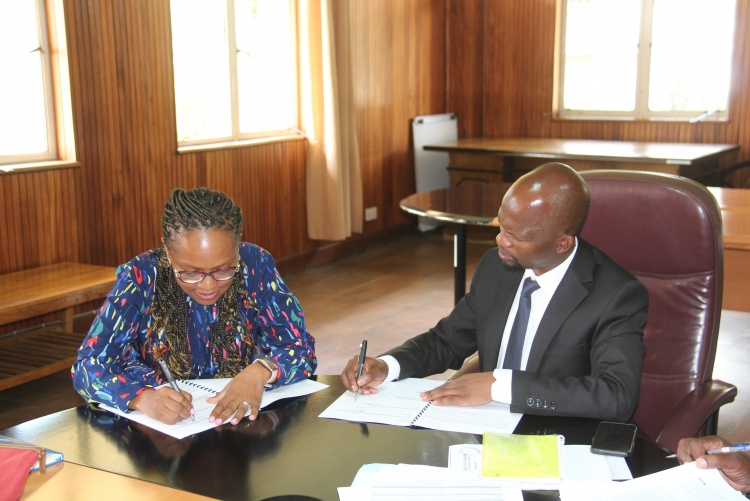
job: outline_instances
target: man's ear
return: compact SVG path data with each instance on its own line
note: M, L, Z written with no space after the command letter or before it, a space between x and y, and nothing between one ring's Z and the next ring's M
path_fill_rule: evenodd
M559 254L563 254L567 252L572 249L575 243L575 236L564 234L557 238L556 245L556 252Z

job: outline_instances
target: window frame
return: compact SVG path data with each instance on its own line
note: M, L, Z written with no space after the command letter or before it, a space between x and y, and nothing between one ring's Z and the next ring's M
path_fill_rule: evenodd
M35 50L41 53L41 60L47 128L47 152L7 155L0 156L0 171L6 173L24 170L45 170L51 168L70 167L76 165L69 68L63 0L34 0L38 25L40 46Z
M640 16L635 101L635 109L631 111L597 110L576 110L564 108L567 8L568 0L558 0L557 25L557 46L555 52L555 63L553 109L556 118L566 120L659 121L675 121L695 123L704 121L725 122L729 120L732 102L734 78L730 78L730 83L725 110L689 111L651 111L648 107L651 63L651 43L653 32L653 17L654 5L653 0L640 0L641 8ZM733 60L736 47L736 33L735 32L729 61ZM737 4L735 0L735 27L737 22Z
M286 129L278 129L244 133L240 131L240 112L239 108L240 96L239 90L238 59L240 54L237 48L235 0L225 0L227 17L227 54L229 65L230 104L231 120L231 135L227 136L180 141L178 133L176 138L178 151L185 152L208 149L216 149L299 138L302 134L299 127L300 119L299 63L298 59L297 0L287 0L289 5L289 31L291 52L289 65L292 70L292 88L296 90L292 93L294 116L292 126ZM177 121L174 128L177 132Z

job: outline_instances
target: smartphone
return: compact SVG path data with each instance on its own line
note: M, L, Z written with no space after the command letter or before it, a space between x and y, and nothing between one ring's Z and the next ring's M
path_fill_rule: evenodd
M632 451L637 431L637 426L633 424L619 423L613 422L601 421L598 427L591 446L591 452L597 454L609 455L621 457L628 457Z

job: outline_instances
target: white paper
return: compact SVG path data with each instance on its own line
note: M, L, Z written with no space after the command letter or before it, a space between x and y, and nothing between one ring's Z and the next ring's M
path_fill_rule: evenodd
M479 434L488 431L498 433L512 433L523 415L511 413L509 405L495 402L480 406L467 407L459 406L435 406L421 400L419 394L441 385L446 381L411 378L401 381L385 383L378 387L378 393L369 395L359 395L355 400L353 392L347 391L329 406L319 417L324 418L405 426L411 425L438 430Z
M479 501L522 501L523 497L519 486L496 479L483 479L462 471L439 467L401 464L397 465L383 464L375 464L362 466L349 488L339 488L340 501L356 499L360 501L372 499L383 500L409 500L432 501L464 500Z
M713 469L702 470L697 468L694 463L690 463L625 482L602 483L560 482L560 496L562 501L658 501L713 500L718 501L745 500L744 495L730 487L717 470Z
M163 423L147 416L139 411L123 412L118 409L102 404L98 404L101 408L179 439L216 427L216 424L207 420L216 404L210 404L205 400L220 391L230 382L232 378L217 378L215 379L203 379L184 381L177 381L180 390L191 393L193 406L195 410L194 421L190 418L171 425ZM276 401L281 399L307 395L329 387L328 385L307 379L288 385L281 386L272 390L264 391L261 403L261 408L265 407Z

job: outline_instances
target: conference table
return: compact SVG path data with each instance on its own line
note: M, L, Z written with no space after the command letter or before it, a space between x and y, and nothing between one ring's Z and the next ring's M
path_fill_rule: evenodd
M466 283L466 225L498 227L497 212L503 197L510 184L493 184L467 183L462 185L417 193L401 200L400 207L408 213L455 224L454 243L454 299L456 303L465 295ZM724 251L724 286L723 309L750 312L750 190L743 189L707 187L716 199L722 214Z
M728 144L647 142L546 138L466 138L442 144L425 145L424 150L448 152L449 156L449 173L451 185L455 186L467 181L475 181L495 183L509 182L545 162L558 161L569 164L578 171L597 169L617 169L642 170L679 175L708 183L712 174L718 170L721 157L739 151L739 145Z
M481 435L374 424L365 424L318 418L319 414L345 391L337 375L320 375L316 379L330 387L307 396L275 402L253 422L245 420L235 426L227 425L179 440L133 423L90 405L69 409L3 430L2 434L64 452L63 468L89 468L108 472L111 478L123 476L198 495L227 500L338 500L337 487L350 485L360 466L372 463L399 463L447 466L449 445L481 443ZM594 419L564 418L524 415L514 433L522 434L563 434L566 444L590 444L599 421ZM643 437L638 436L633 455L627 460L632 473L636 477L676 466L676 460L666 458L667 452ZM548 493L530 492L524 492L524 499L555 499ZM107 497L107 481L99 485L101 495Z

